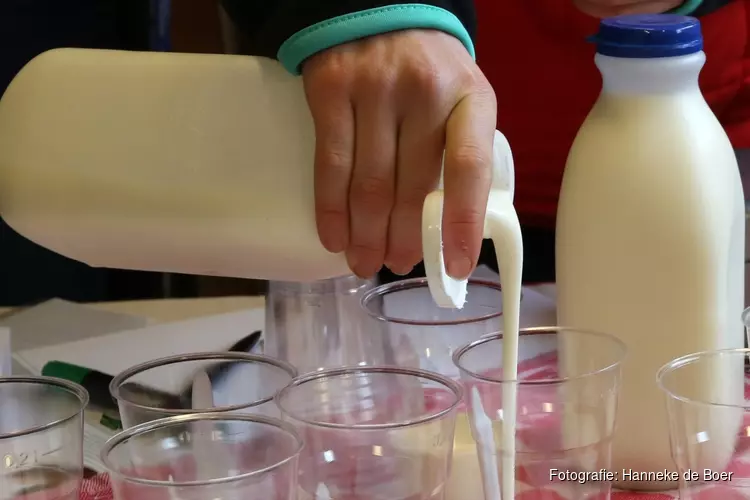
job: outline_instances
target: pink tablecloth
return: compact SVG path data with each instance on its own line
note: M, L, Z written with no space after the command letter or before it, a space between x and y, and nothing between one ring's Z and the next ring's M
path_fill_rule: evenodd
M519 363L519 378L526 380L555 377L557 369L557 356L553 353L545 353L535 358ZM81 500L114 500L108 474L101 474L84 481L80 497ZM715 483L693 493L692 500L745 500L749 497L718 483ZM612 500L675 500L679 498L677 491L669 491L654 493L649 493L622 491L615 491L612 496ZM569 500L553 489L545 490L536 489L524 492L523 484L519 484L519 490L516 496L516 500ZM739 449L737 457L727 470L735 473L735 477L746 478L750 477L750 450ZM750 377L746 376L745 399L750 401ZM744 429L750 428L750 418L746 415ZM750 440L740 440L740 447L744 441L744 446L750 446ZM524 473L520 472L517 477L522 477Z

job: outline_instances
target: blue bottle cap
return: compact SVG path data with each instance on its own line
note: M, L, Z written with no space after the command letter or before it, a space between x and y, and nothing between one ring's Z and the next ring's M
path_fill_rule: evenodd
M670 14L654 14L650 15L631 15L609 18L601 21L598 34L591 38L597 44L597 53L608 56L623 58L655 58L680 56L700 52L703 48L703 40L700 23L696 18Z

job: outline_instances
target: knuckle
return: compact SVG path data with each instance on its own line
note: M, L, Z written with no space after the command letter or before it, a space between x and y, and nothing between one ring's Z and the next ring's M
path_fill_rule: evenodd
M396 202L400 211L409 212L416 212L421 213L425 199L431 190L429 187L414 187L409 189L403 188L399 189Z
M369 211L378 212L388 211L392 207L394 188L393 183L388 180L374 176L367 176L353 180L350 194L352 203L360 207L367 207Z
M322 148L318 155L318 165L323 171L324 175L337 176L346 175L351 170L352 164L352 154L346 150L342 144L331 143L326 148Z
M317 96L331 96L340 95L344 93L351 83L352 65L343 54L329 54L325 53L314 57L303 66L303 79L305 90L308 100L313 99Z
M477 66L462 72L457 78L459 86L464 89L464 93L472 94L475 99L488 105L496 105L497 99L493 88L489 81Z
M384 246L382 242L371 237L370 238L358 237L360 238L353 239L351 243L351 250L356 253L363 254L370 256L376 255L381 256L384 252Z
M387 256L385 260L390 264L394 264L401 267L412 267L418 263L421 259L421 253L418 245L412 245L401 244L397 245L394 245L388 248Z
M344 203L337 203L332 200L318 199L320 200L316 200L316 206L315 208L317 216L317 220L326 222L328 224L333 224L344 223L347 217L346 204Z
M395 85L397 78L397 68L392 64L374 65L370 64L360 69L358 77L358 86L361 87L366 97L376 94L376 95L385 93L391 90Z
M491 153L477 144L469 143L458 146L451 154L451 160L455 167L460 170L463 176L469 176L472 180L483 181L489 179L490 171L491 157Z
M474 93L477 99L485 105L495 107L497 106L497 100L496 95L493 88L482 74L481 76L481 81L476 83L473 88Z
M406 76L408 85L410 90L429 99L434 99L441 94L444 86L444 77L439 64L427 58L423 58L413 64Z
M469 207L465 207L461 208L455 208L446 212L446 223L455 229L461 231L471 231L479 227L484 222L484 214L475 208Z

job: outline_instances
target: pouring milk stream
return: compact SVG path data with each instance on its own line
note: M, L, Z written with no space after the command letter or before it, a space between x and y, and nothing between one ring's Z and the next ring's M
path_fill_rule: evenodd
M278 280L309 281L350 274L344 256L327 252L320 243L315 226L313 182L314 130L301 83L273 60L243 56L145 53L59 48L36 57L17 75L0 101L0 211L8 224L25 237L64 256L99 267ZM494 173L484 232L496 242L503 293L505 342L513 348L503 349L505 378L515 379L521 286L522 249L520 228L513 204L514 175L509 146L502 134L495 133ZM461 307L466 299L466 282L447 277L442 257L442 190L435 191L425 202L423 217L425 263L432 293L439 305ZM503 498L514 498L515 393L503 391ZM499 491L485 491L489 498L498 498Z
M523 255L523 249L520 225L513 203L514 189L514 168L510 146L507 139L496 130L493 151L493 178L485 216L484 237L491 238L495 246L502 289L503 325L503 380L516 380L517 375ZM442 252L442 219L443 193L440 189L429 194L424 203L422 232L425 270L432 296L438 305L445 307L463 307L466 299L467 280L457 280L447 275ZM501 441L501 496L497 490L498 483L489 479L497 476L496 450L479 450L484 486L485 500L514 499L515 479L516 392L505 387L502 393L502 409L503 413ZM493 432L491 422L471 422L473 435ZM494 443L495 439L490 435L482 440L486 443ZM466 398L475 396L467 393Z

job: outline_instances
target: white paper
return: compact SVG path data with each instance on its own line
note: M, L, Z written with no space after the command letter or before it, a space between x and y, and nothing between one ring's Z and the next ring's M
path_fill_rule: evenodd
M6 327L0 327L0 376L10 376L12 372L11 337L11 330Z
M51 360L58 360L97 370L107 374L114 375L132 366L161 357L207 351L225 351L233 344L253 332L263 328L264 312L260 308L205 317L184 321L154 325L143 328L115 333L58 345L42 347L19 352L14 356L34 373L40 373L43 366ZM170 392L178 391L192 380L194 366L184 366L184 370L170 370L170 377L156 376L139 378L139 382Z
M99 310L83 305L59 299L52 299L41 304L20 310L0 319L0 327L10 328L12 335L12 348L13 354L25 350L68 343L120 331L143 327L148 324L148 319L132 315ZM29 367L15 359L13 365L13 373L38 375L42 372Z

